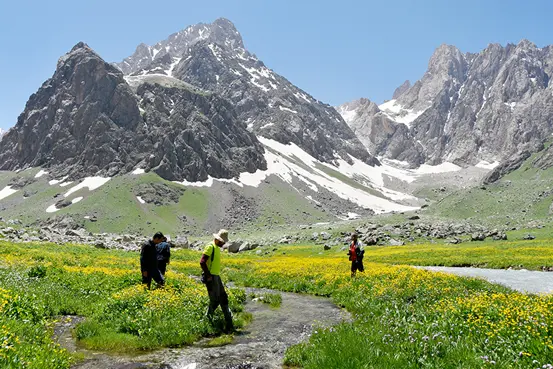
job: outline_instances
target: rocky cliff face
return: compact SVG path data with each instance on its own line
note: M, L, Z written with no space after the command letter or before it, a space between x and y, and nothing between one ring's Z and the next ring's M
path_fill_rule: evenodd
M79 43L67 54L60 59L55 73L29 100L15 127L8 132L0 142L0 169L11 170L34 166L49 167L53 176L73 176L98 175L111 176L128 172L137 167L156 172L167 180L206 180L208 175L229 178L243 172L266 168L262 145L239 121L229 102L218 96L195 91L186 85L156 84L146 81L133 89L118 69L104 61L85 44Z
M314 157L322 161L331 162L339 157L351 163L350 155L373 165L379 165L378 161L371 156L342 118L333 108L317 100L265 66L263 62L245 49L240 35L232 23L224 19L219 19L212 24L194 26L176 34L152 47L143 46L132 56L118 66L133 79L142 76L154 76L170 77L197 87L202 90L215 93L231 101L239 119L255 134L287 144L294 143Z
M422 78L406 91L398 92L394 99L379 106L380 112L373 109L374 115L360 113L366 116L364 126L369 127L377 115L383 113L396 123L406 125L410 132L399 146L405 148L402 154L392 153L386 148L393 143L394 137L389 137L387 145L374 145L372 153L395 159L401 157L413 164L423 161L432 164L448 161L463 165L476 164L482 160L490 162L501 161L525 150L534 151L540 148L543 142L553 131L553 87L549 80L553 70L553 47L538 48L528 41L524 40L517 45L500 46L494 43L478 54L464 54L452 46L443 45L436 50L429 63L428 70ZM365 129L357 135L371 137L369 128ZM413 152L413 143L420 145L420 150Z
M395 89L392 99L397 99L411 88L411 84L409 80L406 80L402 85Z
M391 119L389 115L381 111L377 105L369 100L363 98L353 102L342 105L337 110L371 153L376 153L387 158L397 160L409 162L414 166L421 165L424 161L421 145L415 142L408 127Z

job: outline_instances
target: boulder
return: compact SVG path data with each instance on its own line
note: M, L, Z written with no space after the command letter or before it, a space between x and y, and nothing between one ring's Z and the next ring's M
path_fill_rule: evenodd
M391 238L388 242L389 245L392 246L403 246L405 243L403 241L392 239Z
M486 239L486 235L482 233L473 233L471 236L471 241L484 241Z
M495 241L506 240L508 239L507 234L506 234L502 232L498 232L497 234L493 236L493 240Z
M285 236L281 238L278 242L280 244L288 244L292 243L292 238L289 236Z
M238 253L241 245L242 245L242 242L240 241L229 241L226 246L228 248L228 252L231 253Z
M188 238L186 236L178 235L175 240L172 241L173 244L175 248L189 249L190 245Z
M535 236L531 234L528 234L524 236L523 239L524 240L534 240L536 237Z
M240 252L249 251L251 248L251 246L249 242L245 241L240 246L238 252Z
M70 236L82 238L87 238L85 237L92 235L84 229L81 228L76 230L70 229L65 232L66 237L67 236Z
M328 240L332 237L331 234L330 234L326 232L321 232L321 234L320 235L322 239L326 241L327 240Z
M378 237L374 236L367 235L367 236L362 239L363 244L368 245L366 246L371 246L379 244L378 243Z
M324 246L324 250L326 251L331 250L332 247L330 245L326 244Z
M94 244L94 247L102 249L107 249L106 244L104 242L100 241L96 241Z
M136 239L132 236L127 234L122 236L122 241L125 242L131 242L135 240Z

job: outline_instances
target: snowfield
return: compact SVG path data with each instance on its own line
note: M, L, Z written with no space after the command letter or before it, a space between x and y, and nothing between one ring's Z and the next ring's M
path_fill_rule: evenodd
M13 189L9 186L5 186L0 192L0 200L1 200L8 197L17 192L18 191Z
M100 187L106 183L111 179L110 177L106 178L102 177L86 177L82 182L68 190L64 196L64 197L68 197L69 196L73 193L85 187L92 191Z

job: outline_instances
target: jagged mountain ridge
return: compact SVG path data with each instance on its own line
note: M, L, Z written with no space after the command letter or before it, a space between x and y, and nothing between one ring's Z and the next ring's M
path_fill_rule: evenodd
M68 176L79 178L96 175L109 176L127 173L136 168L154 171L164 178L171 180L204 180L211 176L230 178L244 172L251 172L266 168L263 145L238 120L230 103L217 95L201 93L184 86L157 84L145 84L133 91L118 68L107 63L84 43L80 43L59 60L56 71L29 100L15 127L8 132L0 142L0 170L12 170L38 166L48 167L51 173L57 177Z
M142 76L157 75L178 79L207 91L215 92L228 99L233 103L239 118L245 122L250 130L257 135L273 139L285 144L294 143L319 160L332 163L337 157L351 163L350 155L372 165L379 165L378 161L370 155L352 131L332 107L317 100L265 66L263 62L245 49L240 35L232 23L225 19L218 19L214 23L197 25L175 34L153 46L141 45L134 54L117 65L131 78L138 79Z
M428 69L424 76L406 91L397 95L395 99L380 105L378 110L366 110L366 103L361 110L351 110L352 103L337 108L353 127L366 127L361 131L357 130L357 135L371 142L372 154L409 162L412 166L422 163L436 164L447 161L463 165L476 164L483 160L489 162L501 161L523 150L536 151L553 131L553 87L549 80L553 69L553 48L549 46L540 49L526 39L517 44L504 46L492 44L478 54L462 53L453 46L443 45L438 48L430 60ZM382 131L371 139L371 127L374 121L379 121L383 115L392 121L387 123L397 131L402 124L408 128L406 135L390 135ZM405 150L393 150L396 146Z
M300 196L309 205L342 219L380 212L413 210L419 205L420 199L385 187L386 178L397 176L411 180L416 173L395 172L372 157L338 113L331 107L318 101L268 68L255 56L243 48L241 38L229 41L228 37L240 37L231 22L219 19L211 27L228 27L226 31L209 32L209 37L188 42L186 51L179 57L171 55L171 48L156 52L160 57L146 62L141 57L126 59L136 61L135 71L125 75L119 66L107 63L84 43L80 43L60 59L55 72L29 100L15 127L9 131L0 144L0 170L17 171L41 166L34 179L44 176L52 190L74 180L86 187L87 183L113 181L125 174L138 175L152 171L166 180L178 182L187 187L209 187L212 195L222 188L233 189L224 195L226 204L233 204L228 198L243 197L243 193L263 197L265 193L279 187ZM70 189L61 201L44 201L46 213L56 212L80 201L83 195L68 199ZM8 195L25 187L9 182L3 188ZM23 199L31 193L23 192Z

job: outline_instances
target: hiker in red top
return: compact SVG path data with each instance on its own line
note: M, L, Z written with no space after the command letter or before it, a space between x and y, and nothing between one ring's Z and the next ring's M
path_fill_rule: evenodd
M354 232L351 237L351 241L350 246L348 253L349 259L352 263L351 268L351 277L355 277L357 269L358 270L363 273L364 269L363 264L364 251L363 247L362 242L358 240L358 235Z

